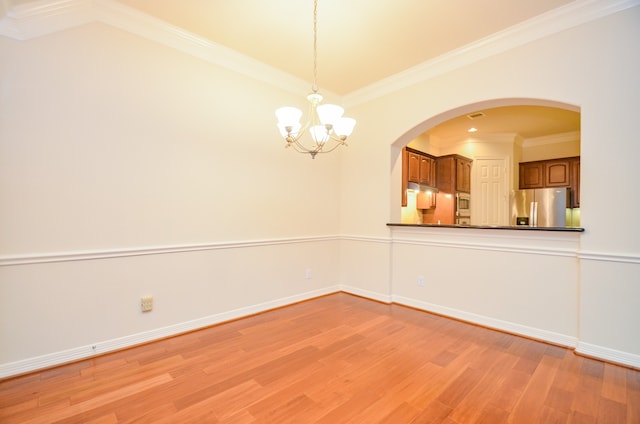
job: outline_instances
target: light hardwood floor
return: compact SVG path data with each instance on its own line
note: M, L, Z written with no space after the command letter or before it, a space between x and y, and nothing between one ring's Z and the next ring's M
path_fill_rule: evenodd
M0 423L382 423L524 423L640 423L640 371L577 356L572 351L396 305L388 305L339 293L138 347L0 382Z

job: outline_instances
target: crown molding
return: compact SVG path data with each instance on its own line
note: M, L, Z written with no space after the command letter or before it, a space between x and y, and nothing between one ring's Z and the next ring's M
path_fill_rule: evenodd
M435 146L440 148L449 147L456 145L463 145L471 143L495 143L512 144L516 143L522 147L526 147L557 144L562 143L579 141L581 136L580 130L561 133L544 136L523 139L518 133L497 133L478 135L471 135L461 139L457 137L453 138L437 139L431 139L430 143Z
M100 22L176 49L214 64L296 94L307 91L310 83L233 50L176 27L112 0L38 0L1 10L0 35L17 40L27 40L93 22ZM346 106L354 106L435 77L442 74L558 32L640 5L640 0L577 0L568 4L418 65L342 97L342 103ZM337 97L334 93L326 93Z
M310 90L308 82L221 45L172 25L112 0L38 0L11 8L4 18L0 20L0 35L21 41L28 40L94 22L99 22L175 49L213 64L296 94Z
M92 22L97 20L94 2L90 0L39 0L11 7L6 11L6 15L0 21L0 35L23 41L46 35Z
M440 148L477 143L494 143L511 144L516 143L519 138L518 133L491 133L493 134L475 135L470 135L463 138L453 137L438 139L430 139L430 144Z
M581 131L571 131L568 132L538 137L523 139L522 146L525 147L547 145L554 144L579 141L581 138Z

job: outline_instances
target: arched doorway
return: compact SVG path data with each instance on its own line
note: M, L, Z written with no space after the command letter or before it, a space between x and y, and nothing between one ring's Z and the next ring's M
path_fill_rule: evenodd
M392 148L397 154L393 187L402 192L402 175L396 170L401 168L401 150L406 146L436 157L454 154L463 156L473 160L471 176L471 225L494 226L509 225L509 193L518 187L518 163L539 160L580 155L580 109L576 106L556 101L525 98L511 98L489 100L466 105L441 113L422 122L394 142ZM433 210L414 211L400 208L397 203L392 206L391 216L394 222L413 223L431 223L428 218ZM477 132L468 132L471 127L476 127ZM442 222L449 225L456 222Z

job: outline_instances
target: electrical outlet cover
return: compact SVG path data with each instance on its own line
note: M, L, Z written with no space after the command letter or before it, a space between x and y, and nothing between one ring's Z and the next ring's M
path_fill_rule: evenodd
M149 296L146 296L141 298L141 311L144 312L148 312L152 310L153 306L153 297Z

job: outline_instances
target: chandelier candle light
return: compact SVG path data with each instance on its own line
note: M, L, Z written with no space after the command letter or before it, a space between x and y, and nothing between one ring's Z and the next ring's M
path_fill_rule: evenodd
M328 153L342 145L346 146L346 139L353 131L356 121L351 118L343 117L344 109L338 105L328 104L321 104L323 97L318 91L317 82L317 0L314 0L313 22L314 26L313 53L314 57L312 93L307 96L309 103L309 120L303 127L300 122L302 111L294 107L289 106L281 107L275 111L280 132L286 143L285 147L292 147L300 153L309 153L314 160L317 153ZM308 129L312 143L306 146L301 138Z

